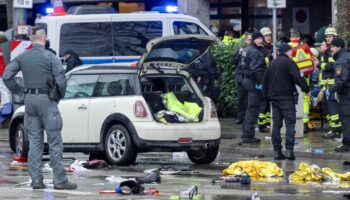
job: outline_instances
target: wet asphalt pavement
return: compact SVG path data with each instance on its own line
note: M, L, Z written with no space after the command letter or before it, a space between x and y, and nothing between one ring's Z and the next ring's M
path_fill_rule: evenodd
M279 180L259 181L253 181L251 185L245 186L238 183L212 184L210 180L220 177L222 170L226 168L230 163L242 160L250 160L254 159L265 160L271 160L271 158L263 158L249 157L242 155L233 155L229 148L231 144L230 140L223 140L219 156L215 162L209 165L195 166L185 157L177 156L173 157L172 153L151 153L139 155L136 165L125 167L120 167L114 166L110 169L91 170L86 172L69 172L69 179L77 183L79 188L71 191L57 191L51 186L44 190L33 191L30 186L22 183L28 181L29 177L27 171L15 170L8 170L13 154L10 150L4 133L2 129L3 134L0 138L0 199L41 199L45 200L62 199L156 199L165 199L178 194L180 190L192 185L197 185L199 194L203 195L203 199L207 200L228 199L249 199L253 193L258 192L260 199L327 199L331 200L336 199L343 199L343 193L350 192L350 187L313 185L309 184L303 185L293 185L288 183L288 175L294 171L298 166L300 162L305 162L319 165L321 167L330 167L337 172L343 172L350 171L350 167L344 166L341 160L310 160L282 161L276 163L285 171L285 177ZM155 197L150 195L140 195L98 194L102 190L114 190L115 184L106 180L106 178L111 176L132 177L140 177L144 175L143 171L149 169L169 166L183 170L175 175L161 175L162 180L161 184L153 185L145 185L145 189L152 188L156 188L161 194ZM71 158L82 160L86 160L89 156L79 153L65 153L64 158L67 165L72 162ZM45 179L52 179L52 174L49 172L45 172Z

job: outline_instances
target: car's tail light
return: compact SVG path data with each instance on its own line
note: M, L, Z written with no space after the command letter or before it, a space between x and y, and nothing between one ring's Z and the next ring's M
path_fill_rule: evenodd
M213 101L212 100L210 101L211 105L211 118L217 118L218 117L215 105Z
M136 101L134 105L134 113L135 117L147 117L147 113L146 109L144 105L141 101Z
M178 141L178 143L191 143L192 142L192 138L179 138Z

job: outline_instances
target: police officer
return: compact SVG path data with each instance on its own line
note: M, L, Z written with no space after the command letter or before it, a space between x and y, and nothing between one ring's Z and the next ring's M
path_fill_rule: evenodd
M325 42L327 48L320 58L320 63L317 65L320 70L319 79L319 84L320 88L326 88L326 87L334 84L335 82L334 75L335 77L335 70L334 65L335 61L332 54L331 47L331 41L338 36L335 28L329 26L325 31ZM338 103L336 98L333 93L329 98L324 98L324 105L327 111L327 119L329 123L329 126L332 130L322 136L327 139L339 138L341 134L341 123L339 117Z
M238 104L237 110L237 114L235 123L238 124L242 124L244 120L246 109L246 103L247 105L246 98L246 92L244 89L242 84L243 80L243 76L242 53L246 54L246 47L250 45L251 43L252 37L251 33L246 34L245 44L246 46L241 48L238 52L235 53L234 58L234 64L236 67L235 71L234 76L236 82L237 94L237 106Z
M46 132L50 152L50 165L53 169L53 177L54 189L76 189L77 185L68 181L62 160L63 147L61 134L62 124L62 120L58 109L57 102L50 100L48 95L49 91L48 80L54 79L57 85L60 97L65 97L66 81L64 70L58 58L53 54L45 49L46 35L44 29L34 29L31 40L33 44L33 48L17 56L6 68L3 79L6 85L12 93L17 94L25 93L25 109L24 124L26 132L28 136L30 145L29 149L28 162L29 173L32 180L32 189L42 189L46 187L43 182L42 165L42 158L44 146L44 129ZM15 75L22 70L24 85L23 89L15 80Z
M285 145L287 158L291 160L295 160L294 152L294 148L296 115L296 110L295 105L297 102L296 96L297 92L295 85L300 86L303 92L309 93L309 88L305 79L300 74L299 68L292 59L292 54L291 47L287 44L280 44L279 51L279 56L273 61L271 63L264 76L263 85L264 96L271 100L273 124L272 131L272 142L275 153L274 160L282 160L286 158L282 153L282 147L281 142L282 142L280 130L282 128L284 119L286 126L286 138Z
M269 132L269 127L271 122L270 105L267 100L268 99L263 98L261 101L260 106L260 110L258 120L258 128L260 132ZM272 39L272 33L270 28L268 27L263 27L260 31L262 34L264 38L263 39L263 46L267 49L268 53L268 55L265 59L266 65L268 66L270 62L271 59L272 61L272 54L273 50Z
M335 84L330 86L325 92L326 97L328 98L332 95L337 95L339 99L339 105L340 117L342 124L342 130L343 134L342 145L335 149L336 152L346 152L350 151L350 91L350 53L346 50L345 46L345 42L340 38L335 38L331 43L331 49L333 53L335 61L334 65L335 67L335 73L336 75Z
M254 32L252 35L252 44L247 47L246 53L243 53L242 57L243 71L244 77L243 82L243 86L247 92L247 109L243 126L243 133L242 135L243 143L260 143L260 139L255 138L255 131L254 124L257 122L258 118L260 103L262 96L262 80L266 67L265 59L268 54L267 50L263 46L263 35L259 32Z

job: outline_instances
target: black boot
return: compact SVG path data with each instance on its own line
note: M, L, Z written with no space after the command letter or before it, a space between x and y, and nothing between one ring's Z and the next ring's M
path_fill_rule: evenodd
M260 139L256 138L243 138L243 143L254 144L258 144L262 141Z
M294 151L292 150L286 150L286 158L289 160L295 160L295 158Z
M285 155L282 154L281 150L277 150L279 151L275 151L274 160L285 160L286 159Z

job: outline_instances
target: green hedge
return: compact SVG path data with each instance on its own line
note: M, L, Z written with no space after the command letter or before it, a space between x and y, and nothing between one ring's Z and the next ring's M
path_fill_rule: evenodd
M236 96L236 84L234 79L234 75L235 67L237 67L233 65L233 60L234 54L238 52L240 48L244 45L244 41L242 38L240 41L231 45L226 45L219 41L212 46L211 50L214 57L221 70L221 80L219 84L220 86L220 94L219 99L217 105L218 110L218 114L223 117L234 116L236 112L237 105L236 104L237 100Z

